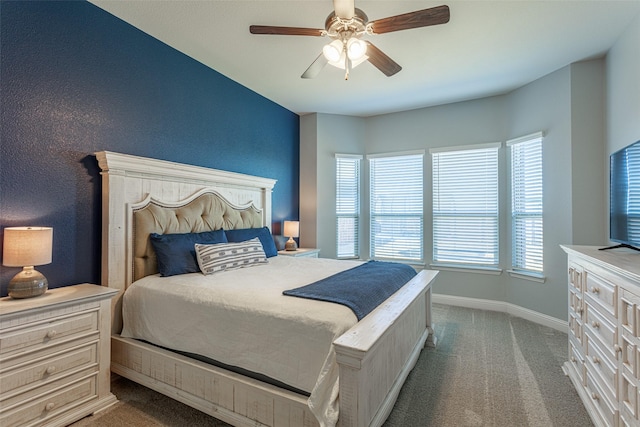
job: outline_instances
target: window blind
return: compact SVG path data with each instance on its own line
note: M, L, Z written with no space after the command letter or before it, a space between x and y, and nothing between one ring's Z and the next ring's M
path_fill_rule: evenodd
M359 258L359 226L360 204L360 170L361 156L344 155L336 154L336 242L337 246L336 250L337 258Z
M499 261L498 224L499 219L498 196L498 151L501 143L487 144L473 148L463 147L459 149L431 150L432 157L433 191L433 262L478 266L497 266Z
M542 166L542 134L540 133L507 142L511 152L511 167L512 243L512 268L516 271L543 273L543 189Z
M370 169L370 258L412 261L423 262L423 170L424 152L384 156L384 155L368 156Z

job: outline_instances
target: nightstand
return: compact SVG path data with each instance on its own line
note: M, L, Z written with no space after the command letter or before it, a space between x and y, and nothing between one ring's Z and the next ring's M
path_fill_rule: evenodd
M290 256L295 257L305 257L318 258L320 249L312 248L299 248L294 251L290 251L284 250L278 251L278 255Z
M83 284L52 289L38 297L26 299L13 299L6 297L0 300L0 425L7 426L35 425L64 426L111 405L118 400L110 391L110 354L111 300L118 290L89 284Z

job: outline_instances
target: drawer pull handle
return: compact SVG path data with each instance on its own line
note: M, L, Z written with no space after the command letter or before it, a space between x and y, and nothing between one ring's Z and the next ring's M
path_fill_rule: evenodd
M45 407L45 411L50 411L54 409L55 405L56 404L52 402L48 402L50 403L47 403Z
M51 330L47 332L46 337L50 339L54 338L57 334L58 333L54 330Z
M45 373L48 375L50 375L56 372L56 367L52 365L47 367Z
M591 325L593 326L591 327L598 329L600 325L599 322L596 321L592 321Z
M598 364L600 363L600 359L598 357L594 356L593 355L592 360L594 364Z
M601 291L600 290L598 287L592 287L591 290L592 293L597 294Z

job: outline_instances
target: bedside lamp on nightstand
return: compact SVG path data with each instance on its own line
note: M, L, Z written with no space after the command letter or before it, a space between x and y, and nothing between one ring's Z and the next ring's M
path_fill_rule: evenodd
M52 245L53 229L49 227L9 227L4 229L3 259L2 264L9 267L23 267L22 271L15 275L8 285L8 295L13 298L28 298L41 295L47 291L48 281L41 273L34 269L34 266L49 264L52 260Z
M289 238L285 245L285 250L289 251L293 251L297 250L297 245L293 237L299 237L299 221L284 221L284 236Z

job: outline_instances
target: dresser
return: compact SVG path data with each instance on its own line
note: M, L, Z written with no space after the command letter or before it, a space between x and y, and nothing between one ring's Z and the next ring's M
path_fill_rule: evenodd
M596 426L640 426L639 406L640 402L640 252L625 249L601 251L596 247L582 246L562 246L568 257L568 360L562 368L570 378L593 421Z
M111 300L118 290L89 284L83 284L48 290L43 296L27 299L0 298L0 426L64 426L115 403L117 398L110 392L110 346Z

